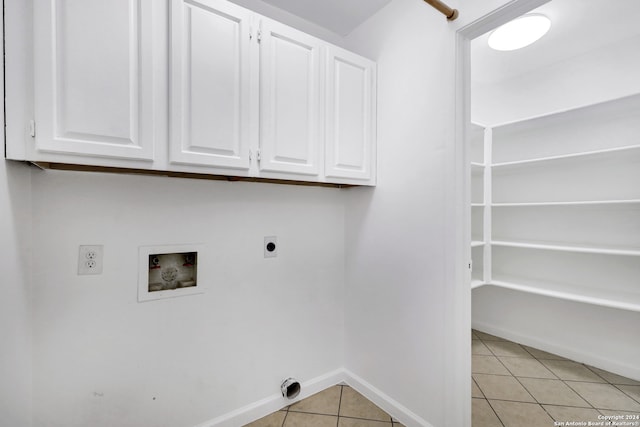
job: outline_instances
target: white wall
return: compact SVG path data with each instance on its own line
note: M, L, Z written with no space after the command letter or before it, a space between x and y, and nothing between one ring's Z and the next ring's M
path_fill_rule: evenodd
M279 393L280 382L289 375L306 382L343 366L343 332L344 209L340 190L334 189L67 172L46 171L33 173L34 297L34 394L35 426L120 426L191 427ZM204 243L208 254L199 258L199 264L212 273L207 294L137 303L138 249L141 245ZM78 245L104 244L104 274L97 276L77 276ZM263 259L263 237L278 236L278 258Z
M452 254L447 252L448 236L446 215L448 191L453 191L454 184L447 180L447 168L452 167L446 154L454 139L454 96L455 26L422 1L395 0L347 37L350 45L378 61L378 186L374 189L350 189L347 197L346 330L346 368L416 414L416 422L435 426L462 425L458 414L447 413L450 402L465 398L448 392L447 350L454 344L450 331L456 320L452 318L450 294L446 263Z
M473 323L478 329L519 342L628 377L640 380L640 369L637 364L640 359L640 346L638 340L638 325L640 325L640 313L585 304L530 294L489 286L476 289L473 293Z
M0 388L0 427L31 427L31 381L32 377L31 360L31 299L29 283L30 202L30 173L28 166L0 160L0 263L2 297L0 301L0 377L2 381Z
M640 92L640 56L639 52L640 36L636 36L611 45L605 46L584 54L571 57L547 67L505 81L492 84L475 83L472 87L472 120L487 125L496 125L614 99Z
M0 159L0 288L2 292L0 299L0 376L2 384L0 388L0 427L31 427L32 372L31 361L31 342L32 338L31 311L30 274L31 204L31 181L29 167ZM0 115L4 118L4 103L0 103ZM0 85L0 98L4 99L4 86ZM0 81L4 81L4 70L0 67ZM0 32L4 21L0 21Z

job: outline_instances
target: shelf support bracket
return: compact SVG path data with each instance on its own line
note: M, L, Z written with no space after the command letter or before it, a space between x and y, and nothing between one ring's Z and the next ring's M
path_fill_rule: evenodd
M447 20L452 21L458 18L459 14L458 10L450 7L439 0L423 0L427 3L446 16Z

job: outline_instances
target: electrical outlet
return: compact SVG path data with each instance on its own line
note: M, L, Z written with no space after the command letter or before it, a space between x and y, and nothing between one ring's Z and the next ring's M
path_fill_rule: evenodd
M266 258L277 257L277 237L274 236L264 237L264 257Z
M103 245L82 245L79 247L78 266L78 275L97 275L102 274L103 266Z

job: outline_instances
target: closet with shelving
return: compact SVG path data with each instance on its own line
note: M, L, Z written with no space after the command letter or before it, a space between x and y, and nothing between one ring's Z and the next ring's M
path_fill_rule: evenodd
M472 288L491 286L560 299L631 311L640 312L640 94L487 128L473 124L471 134L471 146Z

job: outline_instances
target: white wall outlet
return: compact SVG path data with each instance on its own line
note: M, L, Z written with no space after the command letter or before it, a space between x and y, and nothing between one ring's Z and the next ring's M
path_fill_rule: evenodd
M267 258L277 257L278 248L277 245L277 237L273 236L269 236L264 238L264 257Z
M79 247L78 268L78 275L97 275L102 274L103 268L103 245L82 245Z

